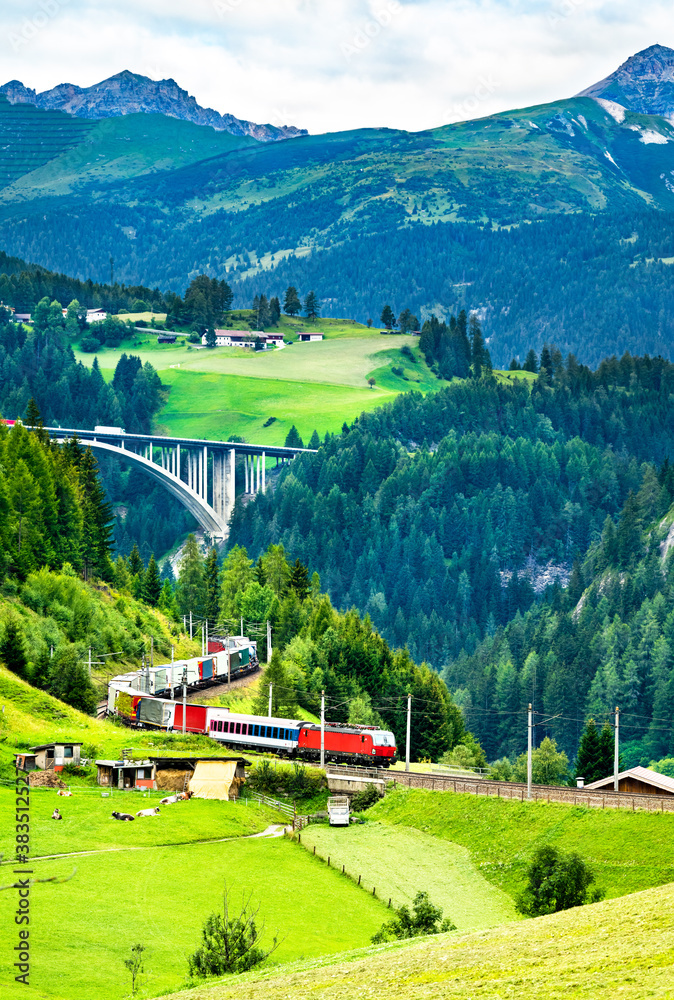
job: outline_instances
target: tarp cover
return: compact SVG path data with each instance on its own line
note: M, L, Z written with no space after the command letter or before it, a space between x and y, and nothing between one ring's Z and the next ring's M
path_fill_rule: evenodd
M235 776L237 761L197 761L193 775L189 782L189 789L196 798L229 800L231 787Z
M161 725L164 721L163 716L163 703L159 700L147 698L142 698L140 706L140 712L139 716L140 720Z

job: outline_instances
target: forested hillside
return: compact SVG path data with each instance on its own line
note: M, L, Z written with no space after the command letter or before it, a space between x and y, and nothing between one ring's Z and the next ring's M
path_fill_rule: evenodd
M542 604L536 605L481 642L473 655L461 655L445 668L444 675L451 689L458 692L468 724L477 733L490 759L519 752L523 739L527 702L534 706L538 743L548 733L573 757L585 719L607 720L617 705L621 708L622 764L627 767L674 756L674 563L669 555L674 541L674 509L661 519L662 510L674 500L674 475L667 463L658 478L648 469L638 494L629 496L616 526L609 518L600 537L591 547L585 560L576 564L567 591L553 590Z
M665 361L631 357L603 362L595 372L551 351L552 373L544 367L533 385L516 380L508 386L490 377L453 384L425 399L414 392L373 413L364 415L339 437L329 437L316 455L301 456L282 474L277 489L234 511L230 544L244 544L254 557L271 542L282 542L290 554L318 571L335 605L357 607L394 646L407 646L414 660L445 668L451 689L461 688L460 703L484 703L484 694L469 675L455 674L455 662L475 653L481 641L533 606L535 591L559 576L565 582L574 563L618 521L627 502L647 521L665 512L674 499L668 475L660 488L657 470L673 451L674 367ZM577 743L574 725L558 734L574 753ZM583 713L585 692L576 686L577 712ZM501 695L493 692L493 706L499 707ZM490 736L490 753L500 744Z

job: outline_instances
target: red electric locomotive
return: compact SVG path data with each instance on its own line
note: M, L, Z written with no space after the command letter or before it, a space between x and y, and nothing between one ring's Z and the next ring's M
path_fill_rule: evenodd
M397 758L395 737L391 732L372 727L326 723L324 731L324 752L325 760L335 763L350 763L378 767L386 767L396 763ZM297 748L297 757L309 760L320 760L321 732L320 725L304 723L299 732Z

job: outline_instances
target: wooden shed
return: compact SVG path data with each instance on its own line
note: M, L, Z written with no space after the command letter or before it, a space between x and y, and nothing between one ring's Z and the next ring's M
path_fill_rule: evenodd
M245 767L250 766L249 762L239 757L155 757L150 758L156 767L156 787L167 792L179 792L190 790L198 797L237 798L240 787L245 782ZM217 794L213 791L217 786L219 790ZM210 786L209 795L204 794ZM215 765L209 771L209 764ZM227 765L224 770L219 765ZM193 783L196 776L197 782Z
M81 743L67 742L34 746L28 751L15 754L16 765L19 769L28 771L39 770L48 770L61 771L66 763L80 764Z
M648 768L637 766L622 772L618 776L618 787L620 792L661 796L674 795L674 778L663 775ZM588 790L599 790L612 791L614 787L614 775L610 776L584 786Z
M152 760L143 760L139 761L129 760L114 761L110 760L96 760L98 786L111 788L153 790L157 790L156 767Z

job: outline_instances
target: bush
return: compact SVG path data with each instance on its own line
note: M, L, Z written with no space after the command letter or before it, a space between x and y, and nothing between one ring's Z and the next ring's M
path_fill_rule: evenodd
M254 910L250 909L250 896L242 901L242 906L238 914L230 915L229 894L225 886L223 913L213 913L207 919L202 930L202 943L200 948L188 958L189 970L191 976L206 977L242 973L263 962L278 946L278 937L274 937L271 946L266 951L258 945L264 932L264 925L258 930L256 923L259 907Z
M578 853L573 852L566 855L551 845L545 845L537 849L527 871L527 886L516 902L518 911L529 916L537 916L551 913L582 905L588 902L595 902L603 897L603 890L596 888L588 895L589 888L594 881L594 873Z
M407 939L418 936L442 933L457 929L449 917L442 921L442 909L433 905L430 900L427 892L417 892L413 902L414 913L410 913L409 908L404 906L397 910L393 920L383 924L381 928L371 939L375 944L393 940Z
M89 353L93 353L99 350L101 345L99 340L89 334L88 336L83 337L80 343L80 347L83 352Z
M365 788L354 795L351 801L351 809L355 812L361 812L366 810L375 804L379 800L380 796L377 786L373 784L368 784Z
M202 339L200 334L196 332L192 332L188 338L189 343L194 344L200 344Z
M247 785L252 789L261 793L271 795L282 793L293 799L308 799L319 793L326 785L325 773L319 769L309 767L296 761L289 765L278 765L268 760L264 759L259 761L249 773L247 779Z

